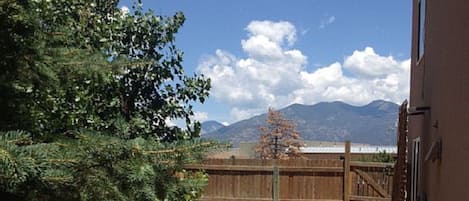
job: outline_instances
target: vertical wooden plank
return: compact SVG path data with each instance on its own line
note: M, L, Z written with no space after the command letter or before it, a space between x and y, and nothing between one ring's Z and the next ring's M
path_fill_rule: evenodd
M273 175L272 179L273 179L272 183L273 187L272 186L273 196L272 194L273 201L279 201L279 169L277 165L278 164L274 164L273 171Z
M241 196L240 191L240 183L241 179L240 176L241 178L239 171L236 176L234 187L234 197L239 197Z
M350 201L351 184L350 165L351 154L350 153L350 141L346 141L345 145L345 149L344 168L344 183L343 187L344 187L343 191L344 195L344 201Z

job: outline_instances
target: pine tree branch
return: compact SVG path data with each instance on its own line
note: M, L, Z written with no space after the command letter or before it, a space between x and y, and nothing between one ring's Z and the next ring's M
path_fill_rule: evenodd
M204 143L188 146L187 147L177 148L163 150L149 151L143 151L144 154L155 154L172 153L179 152L188 150L196 148L206 147L210 147L216 144L212 142L204 142Z

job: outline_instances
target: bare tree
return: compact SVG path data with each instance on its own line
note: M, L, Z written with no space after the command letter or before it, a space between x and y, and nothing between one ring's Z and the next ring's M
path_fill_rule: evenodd
M286 159L298 157L300 156L300 148L303 144L300 138L300 134L296 130L296 126L292 120L285 119L280 112L276 111L269 107L268 116L266 122L266 126L260 127L261 135L258 143L255 149L256 154L263 159Z

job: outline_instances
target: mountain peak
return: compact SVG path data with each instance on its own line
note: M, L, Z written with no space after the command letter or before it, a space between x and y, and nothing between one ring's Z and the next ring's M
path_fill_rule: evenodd
M211 120L200 123L202 129L201 134L204 134L212 132L224 127L226 126L217 121Z
M383 100L375 100L364 106L364 107L369 108L373 108L378 110L385 111L396 110L398 106L398 105L392 102L387 101Z
M369 103L368 105L373 105L386 104L393 103L385 100L378 99L380 100L375 100Z

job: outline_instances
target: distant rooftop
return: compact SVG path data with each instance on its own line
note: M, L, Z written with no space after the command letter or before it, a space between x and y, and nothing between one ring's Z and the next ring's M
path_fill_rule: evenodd
M391 153L397 153L397 147L395 146L352 146L351 149L351 153L368 154L378 153L382 152ZM304 147L299 150L303 153L344 153L345 151L345 147L335 146L324 146L320 147Z

